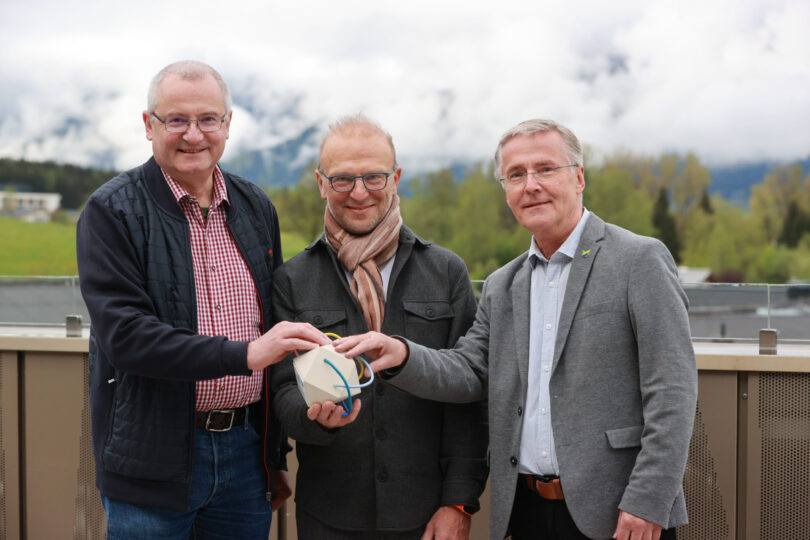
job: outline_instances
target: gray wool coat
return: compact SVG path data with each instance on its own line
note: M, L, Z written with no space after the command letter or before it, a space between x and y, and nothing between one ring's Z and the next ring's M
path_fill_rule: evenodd
M418 398L386 383L379 377L359 395L363 408L354 423L331 431L306 418L307 407L297 387L291 359L287 359L271 369L273 407L295 444L299 465L295 497L297 508L337 529L361 531L410 531L425 525L441 505L460 505L476 509L487 478L486 450L488 446L485 403L453 404ZM402 335L434 348L450 347L468 330L475 316L476 304L465 265L457 255L443 248L422 240L403 225L386 295L383 332ZM350 291L344 270L322 237L274 272L273 319L308 322L323 331L345 336L369 331L362 314Z
M674 261L662 243L608 224L592 214L587 222L571 268L558 327L550 384L552 429L566 504L578 528L590 538L611 538L621 509L668 528L687 523L682 483L696 406L697 374L687 315L687 300L680 286ZM490 538L504 539L512 508L518 474L521 429L527 389L529 341L529 302L531 266L525 253L491 275L486 282L473 327L452 350L435 351L411 342L408 362L388 382L422 397L458 402L489 397L491 496Z

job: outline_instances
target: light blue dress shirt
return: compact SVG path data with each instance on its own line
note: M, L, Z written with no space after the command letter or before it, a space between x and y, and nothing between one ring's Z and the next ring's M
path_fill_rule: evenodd
M558 324L572 260L576 253L585 224L590 213L586 208L576 227L550 259L546 259L532 238L529 253L529 260L533 267L530 288L530 320L528 384L522 429L519 468L520 473L542 475L559 474L551 422L551 406L549 387Z

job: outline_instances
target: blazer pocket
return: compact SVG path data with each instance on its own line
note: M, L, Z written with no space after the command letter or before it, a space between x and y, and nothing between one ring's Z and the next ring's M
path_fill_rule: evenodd
M604 431L611 448L616 449L639 447L641 446L641 438L644 426L643 425L633 426Z
M324 332L329 331L336 333L342 337L345 330L347 316L345 310L306 310L297 314L296 319L299 322L306 322Z
M577 309L574 319L577 320L592 316L598 314L613 311L616 303L613 299L608 301L601 302L587 306L582 306Z

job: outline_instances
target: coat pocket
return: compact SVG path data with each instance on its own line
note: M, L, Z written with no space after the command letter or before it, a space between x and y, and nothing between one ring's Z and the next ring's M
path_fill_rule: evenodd
M335 333L343 337L346 330L347 315L345 310L308 310L300 312L296 316L296 321L309 323L313 326L324 332L330 332Z
M403 301L404 310L411 315L430 321L452 318L454 316L454 312L449 302L445 301Z
M110 435L104 448L102 458L105 470L124 476L143 480L173 482L187 482L191 472L189 468L189 453L191 449L194 382L161 380L116 372L115 393L111 414Z
M604 431L611 448L616 449L639 447L641 446L641 438L644 426L643 425L633 426Z
M454 310L448 301L403 301L403 308L405 312L405 335L410 339L420 344L433 348L443 348L453 345L447 343L451 324L454 314Z

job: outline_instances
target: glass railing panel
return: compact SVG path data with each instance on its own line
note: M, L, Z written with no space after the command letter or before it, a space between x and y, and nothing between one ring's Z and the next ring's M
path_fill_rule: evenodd
M760 329L776 329L780 341L810 341L810 284L767 284L745 283L738 284L688 283L683 285L690 302L689 315L693 339L698 340L758 341Z
M810 284L768 284L746 283L738 284L684 283L683 286L690 303L689 316L692 335L696 341L712 341L757 342L760 329L771 328L777 330L779 341L810 342ZM67 317L77 315L81 317L82 326L88 328L90 321L78 287L78 276L0 276L0 326L65 326ZM476 295L480 295L483 280L472 280Z
M89 316L79 290L78 276L0 276L0 325L9 326L65 326L67 317L77 315L81 317L83 326L89 326Z

